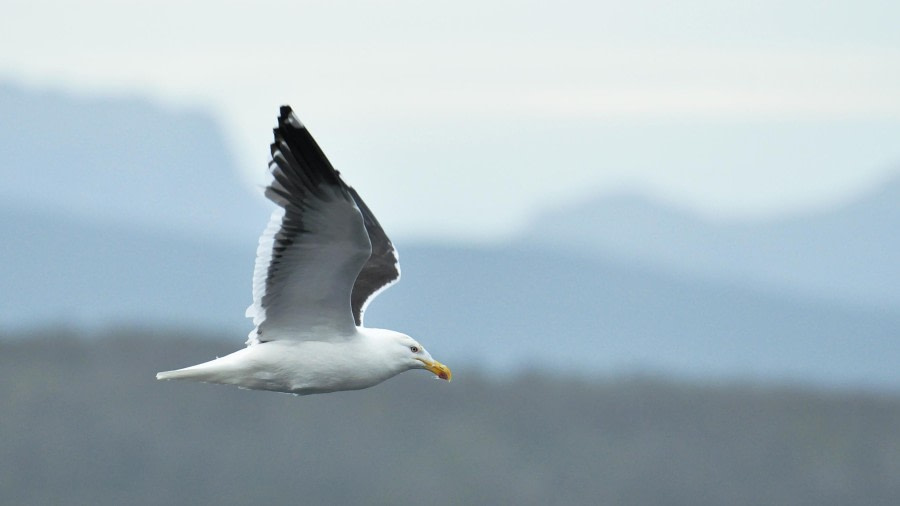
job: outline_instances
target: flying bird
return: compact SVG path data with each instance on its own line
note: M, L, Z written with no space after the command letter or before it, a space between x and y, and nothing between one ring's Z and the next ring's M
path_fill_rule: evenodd
M451 380L451 369L433 359L421 344L409 336L396 331L363 327L365 309L373 298L400 278L397 252L374 215L354 189L346 184L289 106L282 106L271 149L269 168L272 178L264 193L277 206L259 241L253 279L253 302L245 312L255 325L243 349L209 362L156 374L159 380L177 379L234 385L246 389L267 390L301 395L368 388L410 369L426 369L442 379Z

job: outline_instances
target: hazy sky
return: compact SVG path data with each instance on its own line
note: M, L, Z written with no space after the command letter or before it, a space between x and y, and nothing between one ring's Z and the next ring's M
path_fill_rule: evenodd
M91 94L141 95L173 107L194 103L210 109L224 124L249 182L263 174L271 130L280 103L291 103L349 182L358 188L390 229L404 235L441 235L478 240L515 233L535 211L569 200L624 188L652 194L720 219L768 216L828 205L864 191L900 168L900 3L889 1L573 1L550 2L478 0L357 2L334 0L277 2L92 0L71 2L6 0L0 20L0 79L33 86Z

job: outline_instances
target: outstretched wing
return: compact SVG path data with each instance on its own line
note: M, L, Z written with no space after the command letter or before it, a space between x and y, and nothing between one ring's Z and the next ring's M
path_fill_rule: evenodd
M269 165L272 179L264 194L278 206L259 241L253 281L253 304L246 310L256 327L249 335L248 345L279 339L341 339L355 334L355 306L351 309L351 294L363 268L370 259L372 250L364 216L357 204L357 195L341 179L308 131L288 106L282 106L271 147L272 159Z
M365 311L370 301L381 292L399 280L400 276L399 257L392 243L371 211L353 188L348 188L363 216L371 246L371 255L358 276L352 290L352 308L356 326L362 326Z

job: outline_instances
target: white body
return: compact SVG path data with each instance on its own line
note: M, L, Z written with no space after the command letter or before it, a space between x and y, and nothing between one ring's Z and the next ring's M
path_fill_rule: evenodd
M289 339L279 340L253 345L217 359L182 369L158 373L157 379L183 379L211 383L229 384L248 389L277 391L301 395L368 388L382 382L406 370L423 367L421 362L414 360L397 360L397 355L409 354L409 350L397 341L408 337L396 332L380 329L358 328L355 335L347 336L347 340L325 341L313 341ZM430 356L422 349L422 359L431 360Z

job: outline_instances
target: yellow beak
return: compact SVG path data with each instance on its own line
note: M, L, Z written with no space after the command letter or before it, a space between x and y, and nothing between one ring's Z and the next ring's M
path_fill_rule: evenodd
M450 381L452 377L451 370L446 366L436 361L427 361L416 358L425 365L425 369L435 374L438 378Z

